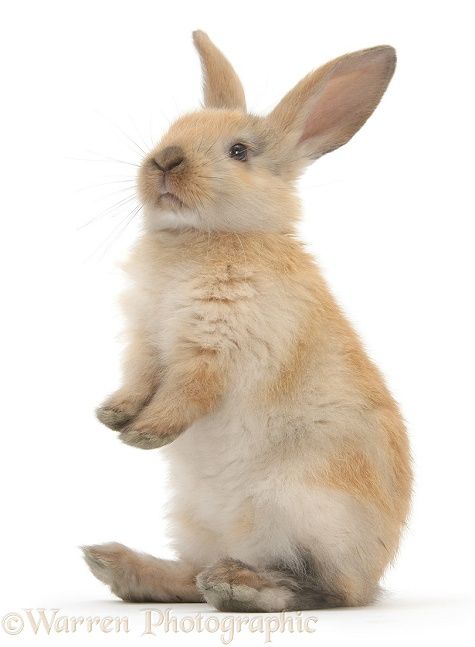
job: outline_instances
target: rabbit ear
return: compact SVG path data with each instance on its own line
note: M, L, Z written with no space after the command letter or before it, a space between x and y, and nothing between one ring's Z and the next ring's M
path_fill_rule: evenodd
M229 62L203 31L194 31L193 36L194 44L200 56L203 72L204 106L212 108L239 109L245 111L246 105L244 91L238 76Z
M385 91L394 71L396 60L395 50L389 46L381 46L345 55L330 62L307 76L292 90L287 94L268 117L274 129L291 137L290 145L294 147L293 158L297 157L303 161L315 159L343 145L358 131L375 109Z

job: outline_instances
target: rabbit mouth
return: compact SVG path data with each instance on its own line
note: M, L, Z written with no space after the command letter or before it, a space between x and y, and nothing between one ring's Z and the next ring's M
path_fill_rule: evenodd
M175 208L182 209L186 207L186 206L180 198L175 194L167 191L161 194L158 199L160 206L164 206L168 208L173 207L171 208Z

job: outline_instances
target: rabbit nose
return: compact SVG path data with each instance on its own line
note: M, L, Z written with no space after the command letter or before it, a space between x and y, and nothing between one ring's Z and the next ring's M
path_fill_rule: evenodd
M164 172L168 171L179 166L184 161L185 157L184 152L182 148L178 146L168 146L158 153L154 158L155 162L160 170Z

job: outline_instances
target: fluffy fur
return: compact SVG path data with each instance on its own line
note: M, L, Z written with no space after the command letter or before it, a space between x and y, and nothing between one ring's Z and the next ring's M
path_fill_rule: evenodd
M410 459L405 429L395 402L330 293L315 264L293 232L300 210L293 183L309 162L347 142L375 109L394 71L395 51L384 45L333 60L301 81L266 118L246 114L243 89L233 68L203 32L196 32L193 36L203 64L205 107L178 120L143 162L139 176L139 193L145 209L145 232L126 263L132 286L124 301L129 333L122 388L98 408L98 417L130 445L147 449L162 447L170 461L173 504L170 516L178 559L171 562L136 553L119 544L85 547L85 557L94 574L124 600L149 601L206 600L221 610L272 611L366 604L373 599L380 577L395 554L408 511L411 485ZM229 151L236 142L247 146L248 160L233 159Z

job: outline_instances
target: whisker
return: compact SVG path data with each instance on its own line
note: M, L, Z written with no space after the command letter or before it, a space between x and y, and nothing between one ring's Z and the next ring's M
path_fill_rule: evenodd
M139 214L143 207L142 205L137 205L133 211L129 215L129 216L126 220L125 224L121 227L113 239L109 243L108 247L104 251L104 253L109 249L112 244L119 238L130 224L135 217Z
M141 143L143 144L143 148L137 144L145 157L148 153L148 149L149 147L147 143L146 138L139 130L135 121L131 115L129 115L129 118L135 130L135 132L140 139Z
M113 126L129 141L144 155L146 155L146 153L142 147L116 123L99 111L95 111L99 116Z
M127 187L122 187L101 196L98 196L96 200L95 201L96 203L102 201L103 198L109 198L118 195L126 193L131 196L135 196L136 194L135 187L133 186L125 186ZM115 208L116 204L115 206L111 208Z
M85 223L77 228L78 231L84 228L94 222L102 218L108 214L113 210L118 209L134 199L136 199L136 195L134 194L120 200L113 205L107 208L103 211L93 217Z
M111 161L117 163L129 165L140 168L140 164L124 160L114 158L106 156L101 156L97 153L90 151L84 151L90 154L98 156L99 157L93 158L86 158L68 157L65 159L70 159L75 161L96 162L104 163L106 161Z
M94 190L100 187L114 185L119 184L123 184L127 183L133 185L125 188L129 189L136 185L136 178L131 178L129 179L120 179L108 181L77 188L75 192L79 193L90 190Z
M126 214L107 237L94 251L88 258L87 260L89 260L95 256L103 248L103 253L101 259L108 250L113 242L115 242L135 217L139 213L143 207L142 205L136 205L131 211Z

